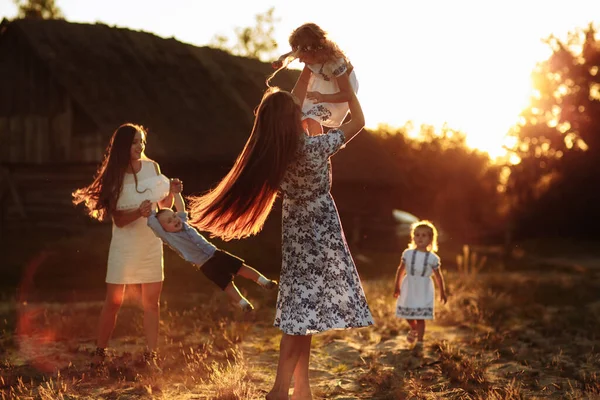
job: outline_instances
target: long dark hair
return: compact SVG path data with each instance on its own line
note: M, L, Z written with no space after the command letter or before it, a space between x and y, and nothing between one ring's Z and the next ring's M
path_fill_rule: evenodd
M75 190L72 194L74 204L84 203L87 212L89 216L100 221L106 220L115 209L118 198L123 186L124 175L128 167L132 167L131 156L131 147L134 139L137 132L141 132L145 141L146 132L142 126L129 123L125 123L117 128L113 134L105 151L104 158L96 173L93 182L89 185L83 188ZM134 172L134 178L137 186L137 177Z
M191 216L190 223L199 229L226 240L244 238L257 233L261 230L273 204L287 168L296 155L299 139L302 129L300 119L301 115L299 106L290 93L274 87L267 90L258 107L252 131L243 150L229 172L214 189L201 196L192 196L188 197Z

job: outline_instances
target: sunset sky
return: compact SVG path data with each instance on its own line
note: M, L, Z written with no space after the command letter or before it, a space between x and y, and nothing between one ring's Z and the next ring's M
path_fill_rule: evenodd
M530 73L536 62L548 56L549 48L540 41L551 34L564 37L569 30L600 22L600 0L554 0L460 1L456 0L410 1L369 0L355 3L305 0L299 1L249 0L230 1L156 0L56 0L67 20L78 22L96 22L150 32L200 46L208 44L215 34L231 35L236 27L253 26L255 14L266 12L272 5L279 20L276 26L276 38L282 52L288 51L287 38L290 32L300 24L311 21L321 25L342 48L353 62L360 84L359 97L363 105L368 126L373 127L380 123L402 125L408 120L439 125L447 122L449 127L466 131L469 145L488 151L493 155L499 154L505 133L516 122L519 111L527 105L530 89ZM0 17L12 18L17 14L13 0L0 0Z

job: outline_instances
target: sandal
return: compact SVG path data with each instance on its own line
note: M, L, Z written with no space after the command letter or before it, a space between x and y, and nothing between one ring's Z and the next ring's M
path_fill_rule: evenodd
M158 362L158 355L157 351L146 350L143 354L142 359L143 366L145 366L150 372L157 373L162 373L162 369L159 367Z
M274 289L277 285L277 281L266 279L268 278L259 277L256 282L258 285L265 289L270 290Z
M90 363L90 367L93 368L97 368L103 366L105 362L106 354L106 348L104 348L96 347L95 351L93 353L93 357L91 362Z
M416 330L411 329L408 333L406 338L408 342L408 343L412 344L413 343L417 340L418 334Z
M249 312L253 310L254 308L254 307L248 300L244 299L241 299L237 304L237 305L241 310L245 312Z

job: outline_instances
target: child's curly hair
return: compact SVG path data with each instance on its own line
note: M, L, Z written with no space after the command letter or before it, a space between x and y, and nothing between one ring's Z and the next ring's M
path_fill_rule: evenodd
M431 238L431 244L428 246L430 251L437 252L438 250L438 232L434 224L427 220L423 220L415 222L411 226L411 241L409 244L409 248L413 249L417 247L414 241L414 237L416 229L423 229L427 230Z
M266 83L270 87L270 82L279 71L287 67L293 60L297 58L300 51L307 51L318 52L326 61L342 58L348 63L348 60L345 54L334 41L330 39L326 31L314 23L305 23L293 31L289 37L289 41L292 51L282 55L279 59L281 66L272 74L267 78Z

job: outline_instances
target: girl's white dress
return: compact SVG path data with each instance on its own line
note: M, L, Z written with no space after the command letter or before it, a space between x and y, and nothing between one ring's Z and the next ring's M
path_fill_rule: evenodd
M414 249L406 249L401 256L404 262L406 274L403 278L401 285L401 292L396 304L396 316L405 319L433 319L434 315L434 308L435 290L432 278L433 270L440 268L440 258L433 252L424 252Z
M162 242L147 225L147 218L142 217L123 227L117 227L113 221L112 236L109 250L106 282L113 284L133 284L159 282L164 281L163 262L163 246ZM155 203L166 197L169 192L169 179L163 175L159 175L153 162L149 160L143 160L141 169L137 174L137 191L133 174L125 173L123 187L118 199L116 209L123 211L137 209L142 201L149 200Z
M307 66L312 72L308 85L307 91L316 91L325 94L331 94L339 92L339 88L336 77L342 76L348 69L348 63L342 58L322 64L308 64ZM341 125L349 111L349 107L347 102L339 103L316 103L309 99L305 98L302 109L303 115L302 119L312 118L324 126L329 127L338 127ZM356 94L358 90L358 83L354 69L349 76L351 86Z

